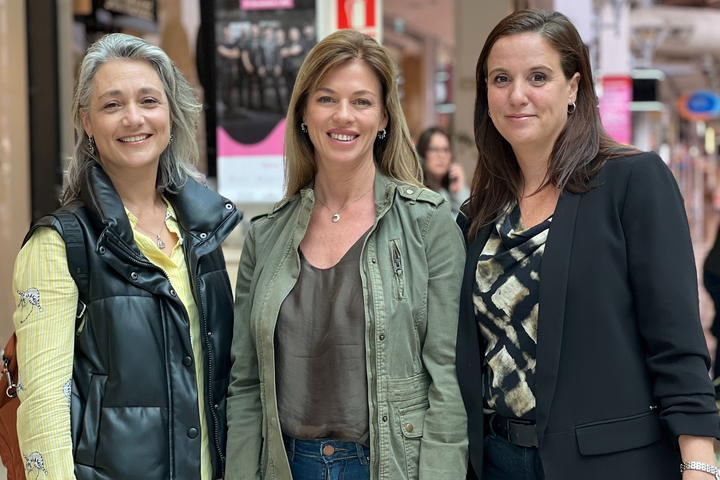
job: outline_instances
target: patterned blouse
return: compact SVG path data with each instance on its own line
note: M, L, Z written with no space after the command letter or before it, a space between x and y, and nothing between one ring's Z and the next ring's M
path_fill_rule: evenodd
M27 464L26 478L34 480L39 476L47 480L60 479L75 479L70 426L70 402L78 289L68 270L65 245L61 236L53 229L43 228L36 231L18 255L15 265L13 284L17 306L14 316L18 345L17 349L19 378L18 394L21 401L18 411L17 426L20 448ZM202 352L199 313L193 296L181 241L177 242L168 258L158 247L154 240L134 230L134 238L140 250L151 262L164 269L188 312L191 338L197 382L202 441L200 480L210 480L212 476L207 426L204 405L204 359ZM180 228L172 207L169 203L165 222L168 229L181 239ZM131 226L135 227L138 219L126 209Z
M483 375L484 407L504 417L535 421L534 375L535 371L539 301L539 275L543 253L552 217L525 231L519 207L517 203L496 221L489 238L478 260L473 295L474 311L486 345Z

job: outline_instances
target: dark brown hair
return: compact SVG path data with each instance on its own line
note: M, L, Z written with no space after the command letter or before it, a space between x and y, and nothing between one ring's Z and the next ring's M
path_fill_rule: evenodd
M451 140L449 134L439 127L430 127L424 131L420 136L417 143L416 148L423 170L424 185L433 190L437 182L427 174L426 165L426 157L428 148L433 135L438 134L444 136L451 144ZM442 179L439 186L447 190L449 189L450 180L449 173L446 173Z
M508 36L534 32L542 37L559 53L562 70L569 81L576 72L580 74L575 109L568 119L556 142L550 155L547 176L538 191L549 185L575 193L587 192L595 186L590 181L608 159L640 152L633 148L622 146L610 138L602 126L598 109L598 100L595 93L588 50L577 31L567 17L560 13L540 10L519 10L506 17L495 27L486 40L476 66L476 96L474 120L475 141L479 152L478 161L472 181L468 210L472 222L467 239L472 239L482 227L494 221L501 209L521 196L524 184L523 176L512 148L508 141L498 132L488 114L487 61L492 48L499 39Z

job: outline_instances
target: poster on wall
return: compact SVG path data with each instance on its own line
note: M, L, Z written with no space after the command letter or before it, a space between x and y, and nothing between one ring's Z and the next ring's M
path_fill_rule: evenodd
M275 203L283 196L283 142L287 109L297 74L306 55L316 43L316 27L315 0L215 0L215 12L217 144L217 175L219 192L236 203Z

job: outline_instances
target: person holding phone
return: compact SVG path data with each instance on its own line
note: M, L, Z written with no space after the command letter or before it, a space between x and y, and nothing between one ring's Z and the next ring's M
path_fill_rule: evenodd
M440 194L450 202L451 208L456 217L463 202L470 196L470 191L465 182L465 176L462 167L453 161L450 139L447 133L438 127L431 127L422 133L416 147L419 156L423 165L424 181L425 186Z

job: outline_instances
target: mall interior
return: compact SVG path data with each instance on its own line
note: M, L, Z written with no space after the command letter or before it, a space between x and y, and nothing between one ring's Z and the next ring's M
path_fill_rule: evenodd
M389 50L399 66L402 106L414 141L425 128L438 125L451 134L454 157L470 178L477 154L473 136L473 107L476 89L475 68L485 37L499 20L517 8L538 8L563 12L573 21L590 51L604 126L617 141L657 152L674 172L685 201L700 279L703 259L715 239L720 218L720 171L717 164L720 122L720 0L288 0L289 11L263 12L263 21L270 26L272 14L292 22L292 8L303 6L304 23L311 23L319 40L339 27L339 11L357 12L372 4L375 17L361 20ZM213 189L222 185L221 153L214 133L225 108L217 85L221 74L216 46L222 42L223 28L235 20L238 30L250 17L240 10L245 0L0 0L0 341L3 345L13 331L12 315L16 307L12 290L13 263L31 223L58 207L65 169L76 139L70 111L76 72L88 45L105 33L122 32L137 35L164 49L194 87L204 107L197 133L200 156L198 168ZM236 274L243 238L251 217L271 207L273 198L254 201L233 198L246 218L225 245L231 278ZM708 332L715 312L712 302L699 281L701 314L709 350L714 353L716 339ZM234 103L242 102L242 93L235 93ZM712 106L694 108L704 100Z

